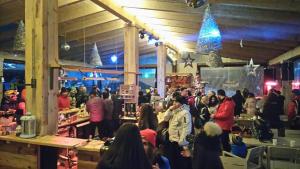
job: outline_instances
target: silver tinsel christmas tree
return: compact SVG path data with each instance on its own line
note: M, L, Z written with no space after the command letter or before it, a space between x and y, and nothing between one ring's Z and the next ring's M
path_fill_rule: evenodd
M14 42L13 50L16 51L25 51L25 31L24 22L21 20L18 25L18 26Z
M92 51L91 55L90 64L94 66L103 66L100 55L99 56L98 49L96 43L95 43L93 48Z

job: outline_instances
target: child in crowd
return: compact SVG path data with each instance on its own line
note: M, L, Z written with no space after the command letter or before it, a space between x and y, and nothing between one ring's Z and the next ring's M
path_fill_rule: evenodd
M240 157L245 158L247 154L247 149L246 145L243 141L241 136L237 134L233 134L232 137L231 153L235 155Z

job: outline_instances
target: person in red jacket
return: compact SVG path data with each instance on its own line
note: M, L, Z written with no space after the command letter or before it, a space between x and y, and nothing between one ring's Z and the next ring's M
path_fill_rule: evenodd
M230 152L231 150L230 142L229 138L229 134L234 123L234 114L235 104L233 100L231 98L227 97L225 92L223 89L219 89L217 92L217 96L219 100L220 104L215 113L211 115L211 118L214 119L215 123L216 123L221 127L223 131L221 136L221 140L224 152L225 151L226 151Z

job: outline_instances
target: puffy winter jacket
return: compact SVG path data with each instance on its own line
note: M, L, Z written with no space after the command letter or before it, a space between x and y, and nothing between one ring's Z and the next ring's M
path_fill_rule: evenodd
M234 123L234 111L235 105L234 101L230 98L227 98L227 97L222 101L224 102L220 103L219 107L218 107L216 112L213 117L214 121L224 130L230 131Z
M189 110L188 106L183 105L183 106L172 111L169 109L165 112L164 119L165 121L169 121L169 130L168 128L169 136L169 140L172 142L176 142L181 146L187 145L188 143L186 140L186 136L191 133L192 125L191 116L188 110Z

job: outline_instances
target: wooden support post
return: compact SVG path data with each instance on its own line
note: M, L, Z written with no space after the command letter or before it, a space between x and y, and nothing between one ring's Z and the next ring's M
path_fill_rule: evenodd
M57 0L50 1L48 0L32 0L30 1L25 1L25 37L26 41L25 58L25 81L27 85L26 88L26 107L27 111L31 112L36 116L38 124L38 134L42 135L54 133L56 129L55 125L57 121L57 110L56 93L57 87L53 84L57 83L57 79L51 79L55 76L57 77L58 73L50 73L50 65L55 65L58 61L58 10ZM51 86L53 91L48 92ZM31 85L36 81L36 86ZM49 120L52 123L48 123ZM50 82L54 83L50 84Z
M159 45L157 51L157 73L158 71L157 78L157 89L159 94L161 98L164 98L165 96L165 92L166 88L165 87L166 69L167 49L165 45Z
M0 100L2 100L4 92L3 94L3 84L2 80L3 74L4 63L4 59L2 58L0 58Z
M139 67L139 32L137 28L133 26L128 26L123 29L125 29L124 34L124 84L128 85L131 84L137 85L137 75L139 71L138 69Z

